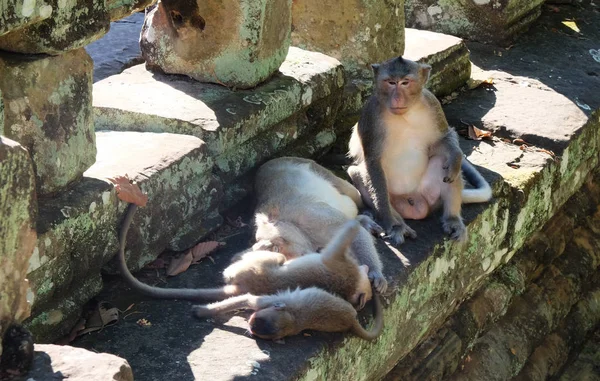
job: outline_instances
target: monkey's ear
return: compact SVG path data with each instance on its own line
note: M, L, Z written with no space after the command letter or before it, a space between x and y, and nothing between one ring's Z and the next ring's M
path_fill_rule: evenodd
M286 304L282 302L277 302L272 304L273 308L275 308L277 310L283 310L286 306Z
M379 64L375 63L377 64L372 64L371 67L375 76L377 76L380 66L380 64Z
M422 84L425 85L429 79L431 70L432 69L430 65L426 64L420 64L419 67L419 77L421 81Z

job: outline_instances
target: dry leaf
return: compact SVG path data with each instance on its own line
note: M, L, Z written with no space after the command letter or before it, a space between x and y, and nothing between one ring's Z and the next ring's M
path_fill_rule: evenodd
M581 32L575 21L563 21L562 24L569 28L577 33L579 33Z
M151 322L147 321L147 320L143 318L141 319L140 319L135 323L142 327L150 327L152 325Z
M510 348L511 353L514 355L518 354L517 353L515 349L514 348Z
M539 148L541 149L538 149L535 151L545 153L549 155L554 158L555 157L555 153L554 152L549 150L543 149Z
M146 268L153 269L159 269L166 268L167 266L167 262L162 258L157 258L157 259L147 265L146 264Z
M312 335L308 333L303 333L303 336L307 337L311 337Z
M225 243L216 241L208 241L200 243L193 247L190 251L192 255L192 263L196 263L213 251L219 247L225 245Z
M485 80L481 82L488 85L493 85L494 83L494 79L490 77Z
M193 259L192 253L193 252L189 251L183 255L173 258L166 272L167 276L174 276L183 272L187 270L191 264Z
M522 139L518 138L517 139L513 139L512 143L517 145L521 145L525 144L526 145L530 145Z
M72 342L79 334L84 328L85 330L86 320L82 317L72 329L69 334L65 336L58 340L55 344L60 345L66 345Z
M141 207L145 206L148 200L148 196L142 192L138 185L131 183L131 181L127 176L118 176L114 178L107 178L114 184L117 195L118 198L123 201L134 204Z
M489 131L482 130L472 125L469 125L468 130L468 135L470 139L475 140L481 140L487 138L491 138L493 134Z
M508 166L514 169L516 169L520 168L520 165L513 163L507 163Z

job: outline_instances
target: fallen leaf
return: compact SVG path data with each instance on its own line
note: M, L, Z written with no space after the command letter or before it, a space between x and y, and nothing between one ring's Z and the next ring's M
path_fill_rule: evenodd
M70 343L78 336L79 332L85 329L86 321L83 317L77 323L72 329L69 334L65 336L58 340L55 344L60 345L66 345Z
M484 84L493 85L494 83L494 79L490 77L485 80L481 82Z
M148 196L142 192L138 185L131 182L127 175L123 176L118 176L114 178L107 178L114 184L117 195L118 198L123 201L134 204L141 207L145 206L148 200Z
M549 150L539 148L539 149L535 150L538 152L546 153L547 154L554 158L556 156L554 152Z
M191 264L193 259L192 253L193 252L189 251L183 255L173 258L166 272L167 276L174 276L183 272L187 270Z
M196 263L213 251L219 247L226 245L224 242L212 241L208 241L206 242L202 242L193 247L190 251L192 254L192 259L193 257L192 263Z
M492 136L492 132L488 131L482 130L472 125L469 125L468 130L468 135L470 139L475 140L481 140L487 138L491 138Z
M569 28L577 33L579 33L581 32L576 23L577 22L571 21L563 21L562 24Z
M514 355L518 354L517 353L515 349L514 348L510 348L511 353Z
M513 163L507 163L508 166L514 169L516 169L520 168L520 165Z
M143 318L141 319L140 319L135 323L142 327L148 327L152 326L151 322L147 321L147 320Z
M308 333L303 333L303 336L307 337L311 337L312 335Z
M513 139L512 143L517 145L521 145L525 144L526 145L530 145L522 139L518 138L515 139Z

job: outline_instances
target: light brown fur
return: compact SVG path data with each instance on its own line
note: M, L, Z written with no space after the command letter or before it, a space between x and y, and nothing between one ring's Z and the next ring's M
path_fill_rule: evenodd
M351 247L351 253L360 263L368 266L370 278L379 292L384 292L388 284L382 273L382 266L370 232L381 232L381 228L368 216L358 216L358 209L363 206L360 194L356 188L346 181L337 177L328 170L309 159L283 157L266 162L257 172L255 183L256 196L258 203L255 216L257 243L253 246L253 250L271 250L284 254L288 259L298 257L317 251L326 245L332 235L349 220L357 219L361 225Z
M267 295L259 296L247 294L230 298L223 301L203 306L194 306L193 311L197 317L209 317L239 309L249 309L257 311L249 318L250 333L264 339L277 339L298 334L304 330L313 330L329 332L344 332L349 331L366 340L373 340L378 337L383 327L383 320L381 303L378 296L374 297L373 304L374 326L371 331L364 330L356 318L356 311L349 303L344 300L316 287L304 289L297 289L293 291L281 291L274 295Z

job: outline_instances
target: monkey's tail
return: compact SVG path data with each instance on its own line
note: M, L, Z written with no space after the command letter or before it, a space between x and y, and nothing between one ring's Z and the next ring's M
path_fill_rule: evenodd
M462 203L480 203L489 201L492 197L492 190L489 184L472 164L465 158L462 159L461 169L466 180L470 182L475 187L472 189L462 189Z
M380 296L373 289L373 307L374 325L370 331L365 330L360 324L358 320L355 320L355 324L352 328L352 332L356 335L363 339L370 341L375 340L380 334L382 330L384 325L383 316L383 308L380 300Z
M192 310L196 317L208 317L240 309L250 309L255 310L258 308L257 304L257 300L259 297L249 294L242 295L236 296L218 302L205 305L195 305Z
M168 299L203 300L220 300L240 293L236 285L227 285L221 288L203 289L177 289L153 287L141 282L134 277L129 270L126 263L125 254L126 237L134 215L137 209L136 204L129 204L126 215L120 230L119 239L118 267L121 274L132 288L142 293L155 298Z

